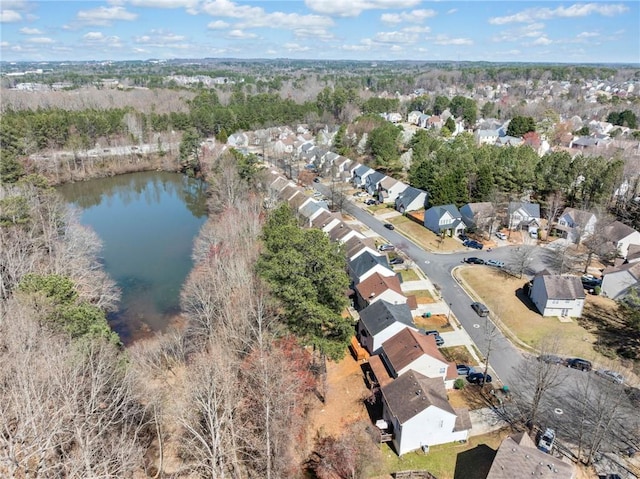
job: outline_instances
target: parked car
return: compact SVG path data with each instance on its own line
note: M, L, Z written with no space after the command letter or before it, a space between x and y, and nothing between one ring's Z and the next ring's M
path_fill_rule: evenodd
M462 364L457 364L459 365L456 365L458 375L464 376L468 376L470 374L475 372L474 368L471 366L466 365Z
M378 250L382 252L387 251L391 251L395 250L395 246L391 244L383 244L378 247Z
M497 237L502 240L506 240L507 239L507 235L505 233L499 232L497 232L495 233L496 237Z
M440 346L444 344L444 339L442 338L437 330L423 330L422 332L426 335L431 335L435 337L436 345Z
M403 258L399 257L393 257L389 262L389 264L394 265L399 265L404 263L405 262Z
M499 268L503 268L505 265L506 264L502 261L490 259L485 262L486 265L495 267Z
M321 180L317 177L316 176L313 180L314 183L319 183L320 181Z
M600 370L596 370L594 373L612 382L619 384L624 384L625 378L619 373L615 371L609 370Z
M489 315L489 310L483 303L477 302L475 302L471 304L471 308L481 317L485 317Z
M389 223L385 223L383 226L388 229L390 230L394 230L395 228L393 224Z
M552 452L555 440L555 432L552 428L547 428L541 436L538 442L538 449L544 452L551 454Z
M580 358L572 358L567 361L567 366L571 368L589 372L592 370L592 364L590 361Z
M479 265L485 264L484 260L480 259L482 258L472 257L468 257L470 258L464 258L464 260L463 261L470 264L481 264Z
M565 360L559 356L550 354L545 354L538 356L537 360L551 364L562 364L566 361Z
M377 204L377 201L373 199L367 199L365 202L366 205L373 205Z
M469 240L467 240L463 242L463 246L469 247L475 249L479 249L479 250L483 249L483 244L475 240L467 239Z
M467 377L467 381L473 384L478 384L491 383L492 379L491 375L487 374L486 373L486 378L484 374L485 373L475 372L470 374Z
M470 239L469 238L469 237L463 233L460 233L458 236L459 239L464 242Z

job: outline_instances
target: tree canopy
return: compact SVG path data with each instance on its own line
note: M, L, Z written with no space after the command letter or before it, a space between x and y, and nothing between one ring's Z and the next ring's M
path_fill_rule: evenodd
M534 119L532 117L516 116L510 120L507 130L507 135L517 137L522 137L524 134L535 131L536 127Z
M260 275L270 286L274 295L282 305L282 316L289 329L306 344L313 346L332 359L336 360L343 357L354 329L350 318L341 317L347 302L345 293L349 286L344 253L339 245L330 241L323 231L316 229L300 229L288 205L283 204L271 212L263 230L264 251L258 262L258 270Z

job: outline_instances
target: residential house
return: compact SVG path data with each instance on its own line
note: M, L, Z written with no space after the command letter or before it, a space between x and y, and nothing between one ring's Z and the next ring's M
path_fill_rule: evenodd
M424 114L424 113L419 116L417 125L420 127L425 128L427 128L429 117L430 119L430 115Z
M341 222L329 232L329 236L330 240L334 242L343 243L354 237L364 238L364 235L358 231L355 230L345 223Z
M454 410L447 398L447 394L444 383L441 378L429 378L417 372L410 370L381 388L381 393L383 410L382 415L384 421L388 424L393 435L392 440L399 457L413 450L434 445L466 440L471 426L468 410Z
M387 277L395 276L396 274L389 266L386 256L364 252L356 257L348 263L348 267L351 279L356 285L363 281L376 272Z
M453 383L458 376L455 362L449 362L442 355L436 344L435 336L421 333L410 328L405 328L382 343L382 359L387 366L391 376L396 378L411 369L429 378L441 378L449 388L453 388Z
M634 289L640 292L640 260L632 263L625 263L621 265L604 269L601 287L602 294L613 299L619 298L624 296Z
M368 252L374 255L382 256L382 254L377 251L375 247L375 242L373 239L369 238L352 237L343 243L345 248L347 261L351 261L364 252Z
M413 322L413 318L409 307L406 303L400 304L392 304L384 300L373 303L359 312L359 319L357 327L357 336L360 344L368 350L372 354L377 354L385 341L403 329L407 327L415 329Z
M328 225L333 225L338 224L341 220L334 214L326 210L327 211L322 211L313 218L310 222L310 227L318 229L324 229Z
M375 196L378 191L378 187L380 182L387 176L377 171L375 171L368 175L365 179L365 186L364 184L366 190L370 195Z
M435 115L431 115L427 120L426 128L431 129L440 130L444 124L445 120L440 117L441 116Z
M597 217L594 213L573 208L566 208L558 219L555 229L559 231L563 237L573 243L579 243L583 241L594 232L597 221Z
M460 208L460 212L463 221L468 229L474 229L486 232L490 235L493 231L496 218L496 211L494 205L490 202L479 202L475 203L468 203Z
M474 136L478 145L481 146L486 144L493 145L496 143L499 137L499 132L496 130L490 129L492 130L476 130Z
M407 121L408 123L417 125L420 115L422 115L422 112L414 110L408 113Z
M358 309L365 308L377 301L382 300L386 301L391 304L403 304L407 302L407 298L402 291L400 282L397 276L383 276L378 273L374 273L366 279L355 286L356 296L356 305Z
M524 141L522 138L505 135L506 136L500 136L497 140L495 144L499 146L520 146L522 145Z
M577 473L573 464L562 459L539 450L526 432L521 432L503 440L495 455L486 479L509 479L529 477L552 477L556 479L575 479Z
M238 133L231 134L227 139L227 144L231 147L237 148L242 147L247 147L249 144L249 139L247 134L243 132Z
M295 195L304 194L293 183L288 183L278 194L278 196L282 201L289 202Z
M543 273L535 276L529 291L529 296L532 301L542 316L573 317L580 317L582 313L585 300L585 292L580 278L576 276L560 275L555 275Z
M619 221L615 221L605 229L605 237L611 241L617 250L619 257L626 258L627 256L630 245L640 245L640 233L631 227Z
M388 176L387 176L378 184L378 200L382 203L394 203L399 194L409 187L408 185L393 178Z
M353 170L353 176L352 180L354 187L364 187L365 185L366 177L376 171L365 165L361 165Z
M508 225L511 230L522 229L528 230L531 227L540 227L540 204L524 202L510 202L508 206Z
M462 233L466 228L459 211L455 205L451 204L449 205L433 206L425 211L424 218L424 226L428 229L439 235L443 234L451 236L456 236Z
M348 175L349 167L352 162L353 161L343 156L339 156L333 163L333 175L335 179L343 178L350 179L352 175Z
M303 226L310 227L312 222L320 213L324 212L329 213L328 209L325 202L320 202L312 200L311 202L308 202L301 206L298 211L298 215L303 221Z
M395 209L404 215L405 212L419 210L424 208L427 202L428 196L426 192L422 190L409 186L399 194L395 201Z

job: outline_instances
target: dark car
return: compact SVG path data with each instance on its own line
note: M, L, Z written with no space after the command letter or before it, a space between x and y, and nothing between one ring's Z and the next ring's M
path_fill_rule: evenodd
M471 264L479 264L481 265L485 263L481 258L474 257L464 258L464 262Z
M460 233L458 236L459 239L464 242L469 240L469 237L463 233Z
M423 334L427 335L431 335L435 337L436 345L440 346L444 344L444 339L442 338L437 330L422 330Z
M313 182L318 183L320 182L320 179L317 177L316 176L313 180Z
M481 317L485 317L489 315L489 310L483 303L475 302L471 304L471 308Z
M377 204L377 201L373 199L369 199L365 201L365 204L368 205L373 205Z
M390 230L394 230L394 228L395 228L393 224L389 223L385 223L383 226L388 229Z
M397 265L402 264L406 261L400 257L394 257L396 258L392 258L389 262L389 264L393 265Z
M572 358L567 361L567 366L571 368L576 369L583 371L587 371L587 372L592 370L592 363L589 361L584 359L578 358Z
M468 239L469 240L464 241L463 244L465 246L471 248L480 250L483 249L483 244L477 241Z
M485 373L476 372L469 374L467 377L467 381L470 383L474 384L478 384L491 383L492 381L492 377L488 374L486 374L486 378L484 374Z
M562 364L566 361L564 359L556 355L550 354L543 354L537 357L538 360L544 362L551 364Z
M474 368L470 366L462 364L457 364L459 365L456 365L458 375L467 376L470 374L475 372Z

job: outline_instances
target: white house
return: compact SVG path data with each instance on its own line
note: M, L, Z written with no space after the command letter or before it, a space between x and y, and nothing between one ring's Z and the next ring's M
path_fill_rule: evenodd
M499 130L477 130L474 134L477 144L481 146L485 144L494 145L497 141L499 137Z
M397 274L390 269L386 256L364 252L348 262L348 268L352 281L357 284L365 280L375 272L387 277L395 276Z
M422 112L414 110L408 113L407 122L411 124L418 124L418 120Z
M350 261L354 259L365 252L369 252L370 254L375 255L382 256L375 248L375 244L373 240L369 238L353 237L345 241L344 245L346 253L347 261Z
M408 185L393 178L388 176L385 176L378 186L378 201L385 203L394 203L399 194L409 187Z
M606 296L614 299L626 295L630 290L635 288L640 289L640 262L626 263L616 267L612 267L605 269L601 286L602 293Z
M392 304L384 300L373 303L360 311L358 316L360 316L357 327L357 336L360 344L368 350L372 354L377 354L385 341L403 329L407 327L415 329L413 322L413 318L409 307L406 303L398 304Z
M364 165L361 165L353 170L353 175L352 182L355 187L364 187L365 185L366 177L376 171L369 167Z
M562 232L563 237L567 238L570 242L577 243L584 241L589 236L594 233L595 228L597 221L595 214L587 211L571 208L566 208L558 219L556 229Z
M524 202L510 202L508 206L508 222L510 230L523 229L528 230L531 226L540 227L540 204Z
M357 297L356 301L359 308L364 308L377 301L383 300L391 304L402 304L407 303L407 297L403 294L398 276L385 276L375 273L355 286Z
M640 245L640 233L631 227L619 221L615 221L605 229L605 235L613 244L616 248L620 257L625 258L627 257L628 251L630 245Z
M420 448L434 445L466 440L471 426L468 410L454 410L448 401L444 383L441 378L429 378L417 372L410 370L381 388L382 404L383 408L382 417L388 426L388 430L392 435L392 441L399 456Z
M539 274L534 277L529 293L530 298L542 316L577 317L581 316L585 300L585 292L580 278L576 276L571 276L544 274Z
M409 186L399 194L395 201L395 209L403 214L406 212L419 210L424 208L427 201L428 194L422 190Z
M413 370L429 378L439 378L444 381L448 388L452 388L454 380L458 378L456 364L448 361L443 357L436 344L435 335L426 335L409 328L405 328L387 340L383 342L381 355L392 377L396 378L409 370Z
M461 214L455 205L451 204L449 205L433 206L425 211L424 218L424 226L428 229L439 235L443 233L450 236L456 236L464 231L466 227L462 219Z

